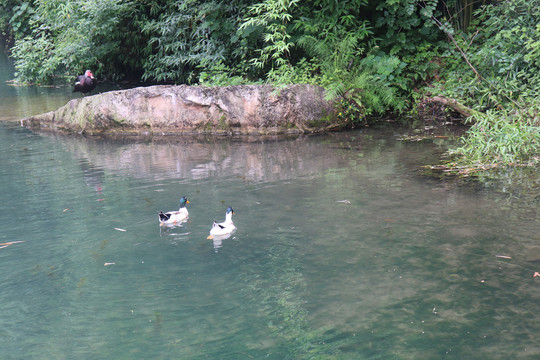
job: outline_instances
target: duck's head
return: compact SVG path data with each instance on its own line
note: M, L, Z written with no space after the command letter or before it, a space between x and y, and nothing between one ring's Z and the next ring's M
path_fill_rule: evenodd
M232 207L228 207L226 211L226 215L227 214L231 213L234 214L234 211Z
M180 205L181 209L183 207L186 207L184 206L190 202L188 201L187 197L184 196L184 198L183 196L180 200Z
M85 72L85 76L93 79L94 77L91 71L92 70L86 70Z

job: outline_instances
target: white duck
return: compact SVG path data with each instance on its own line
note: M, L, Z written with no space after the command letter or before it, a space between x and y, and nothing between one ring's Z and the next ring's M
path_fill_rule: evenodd
M226 217L224 222L218 223L214 222L210 231L210 236L209 234L208 239L214 239L214 237L223 239L229 237L236 229L236 228L232 220L232 216L234 213L233 207L228 207L226 211Z
M165 226L178 225L182 223L187 221L189 214L185 204L189 204L188 198L184 196L180 200L180 207L178 211L171 211L164 214L161 210L158 216L159 216L160 226Z

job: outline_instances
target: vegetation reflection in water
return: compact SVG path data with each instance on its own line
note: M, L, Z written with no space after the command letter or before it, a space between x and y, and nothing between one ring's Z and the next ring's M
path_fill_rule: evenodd
M32 134L17 127L1 126L0 130L2 157L0 171L4 207L25 215L24 221L15 221L12 211L2 211L2 243L25 240L1 249L3 322L0 351L6 359L39 358L262 358L277 359L440 358L477 358L477 354L494 359L537 357L537 278L532 278L539 258L537 203L532 193L526 201L498 194L503 189L492 183L488 193L479 186L421 177L420 168L446 149L440 140L411 142L397 141L408 129L383 129L278 140L231 141L224 139L118 141ZM237 232L217 249L206 238L213 220L220 220L227 206L234 206ZM184 226L167 230L158 227L157 211L175 207L183 195L189 196L190 220Z

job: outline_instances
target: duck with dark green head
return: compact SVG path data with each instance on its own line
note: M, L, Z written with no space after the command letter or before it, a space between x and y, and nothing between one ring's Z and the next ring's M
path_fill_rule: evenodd
M214 222L210 231L210 236L209 234L208 239L212 239L215 237L227 237L231 235L236 229L236 228L232 220L232 216L234 213L233 207L228 207L226 211L226 218L224 222L218 223Z
M159 217L160 226L174 226L179 225L187 221L189 217L189 213L185 205L190 203L185 195L180 200L180 206L178 211L172 211L164 213L161 210L158 215Z

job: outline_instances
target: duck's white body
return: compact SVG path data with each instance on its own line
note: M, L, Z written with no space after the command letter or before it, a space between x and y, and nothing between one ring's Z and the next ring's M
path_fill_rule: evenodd
M186 222L189 217L189 214L186 208L182 208L181 210L164 213L160 212L160 225L176 225L181 223Z
M160 212L158 216L159 216L160 226L171 226L178 225L187 221L189 217L189 213L185 205L189 202L186 197L182 197L180 201L180 207L178 211L171 211L166 213Z
M234 214L234 210L229 206L226 213L226 218L224 222L218 223L214 222L210 231L210 235L208 238L212 239L214 237L223 237L231 235L237 229L232 220L232 215Z

